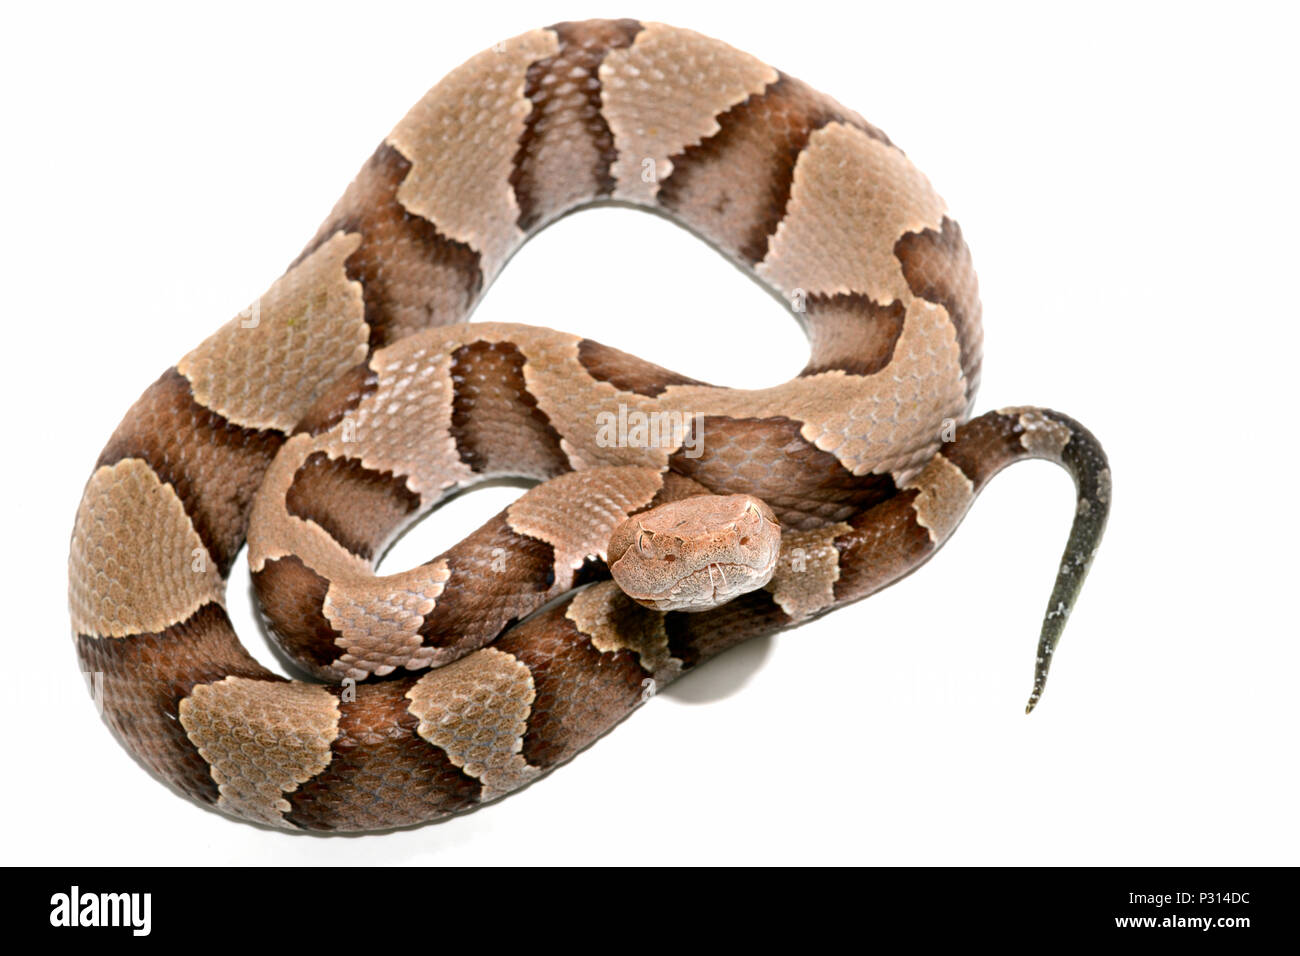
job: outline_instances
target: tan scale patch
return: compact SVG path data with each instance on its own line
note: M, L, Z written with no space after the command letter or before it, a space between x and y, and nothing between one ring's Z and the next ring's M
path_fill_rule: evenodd
M774 600L791 619L799 620L834 604L834 584L840 577L839 554L833 543L836 538L853 530L847 524L841 522L808 531L787 531L783 533L781 551L773 577L766 587L772 592Z
M361 284L347 278L344 262L360 245L360 235L338 233L275 282L246 315L237 316L179 361L177 369L191 384L195 400L238 426L259 429L291 430L326 386L344 372L362 362L368 351L369 328L365 322Z
M536 692L531 672L518 658L488 646L423 676L407 693L410 712L420 720L416 733L430 744L443 750L453 764L483 783L485 800L523 785L540 771L528 765L522 755L523 740Z
M922 173L897 149L843 123L832 123L814 132L796 164L786 215L771 238L768 254L756 267L757 274L789 296L798 288L808 295L863 292L882 306L893 301L911 302L912 294L893 249L904 233L941 228L945 206Z
M681 674L683 662L671 655L664 623L664 614L639 605L629 597L612 581L604 581L580 591L572 600L565 614L590 641L599 652L610 653L626 650L636 653L640 665L655 681L665 682Z
M215 683L198 685L179 705L180 721L189 738L209 765L220 792L218 806L230 813L266 824L288 827L282 815L292 808L284 796L323 771L332 759L330 747L338 735L340 713L336 698L322 686L293 682L277 682L229 676Z
M567 589L572 586L572 575L590 555L604 558L612 531L628 514L649 504L663 485L662 475L653 468L629 466L617 468L601 468L563 474L532 489L507 508L507 521L513 530L546 542L554 549L558 588Z
M69 603L74 631L88 636L119 637L142 633L157 633L183 620L205 603L223 601L224 585L217 568L193 526L178 495L141 459L125 459L115 464L98 468L88 483L76 516L69 558Z
M438 649L421 647L422 641L419 631L426 616L433 611L450 575L448 563L442 560L393 575L332 579L323 607L323 614L340 636L336 641L344 652L334 666L340 675L363 679L372 673L381 677L400 667L419 670L436 662Z
M453 385L451 374L451 353L474 334L468 326L436 331L431 335L414 337L376 353L370 362L378 377L377 387L357 406L350 435L340 426L325 435L320 447L334 457L358 457L366 468L405 476L407 487L427 501L436 499L447 487L473 479L473 471L460 461L451 432ZM421 440L412 442L411 435L419 435Z
M918 523L927 530L933 543L941 543L953 531L968 509L974 497L974 485L958 465L941 455L936 455L916 477L900 487L907 489L917 489L919 493L912 503Z
M1034 456L1051 460L1059 460L1062 452L1070 440L1071 434L1068 427L1046 416L1038 409L1031 407L1016 407L999 410L998 414L1017 417L1023 429L1020 439L1022 446Z
M720 131L717 116L778 80L779 72L755 58L717 40L693 32L656 23L648 23L629 47L609 52L599 70L602 92L602 112L614 136L618 157L610 170L616 181L615 198L647 204L653 203L661 182L673 172L670 157Z
M524 236L516 224L520 212L509 178L531 104L525 95L526 70L532 62L554 55L560 45L554 31L537 29L508 40L473 57L443 79L402 119L386 140L406 157L412 167L397 193L398 200L413 213L431 221L443 235L467 244L479 253L485 285L489 283Z

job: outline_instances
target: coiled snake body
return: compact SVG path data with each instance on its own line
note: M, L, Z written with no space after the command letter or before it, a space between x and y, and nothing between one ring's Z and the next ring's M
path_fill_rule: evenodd
M574 756L665 683L745 638L791 625L880 590L939 549L991 475L1016 460L1045 457L1069 469L1078 486L1077 514L1044 625L1030 708L1040 695L1057 638L1103 531L1110 476L1097 441L1069 417L1041 408L1006 409L966 421L978 380L982 339L976 279L961 232L930 185L883 133L829 98L716 40L662 25L623 20L568 23L523 34L471 59L430 91L379 147L301 255L263 297L166 371L132 407L100 456L77 513L70 555L70 608L82 670L100 675L103 714L129 751L187 796L246 819L283 827L343 831L387 828L435 819L508 793ZM791 382L746 392L696 382L595 342L537 327L463 322L514 249L566 211L609 198L659 210L700 234L790 301L812 344L809 365ZM423 566L383 577L372 569L393 537L452 492L501 474L542 481L473 535ZM320 683L286 680L267 671L242 648L223 607L225 577L245 540L262 609L279 641Z

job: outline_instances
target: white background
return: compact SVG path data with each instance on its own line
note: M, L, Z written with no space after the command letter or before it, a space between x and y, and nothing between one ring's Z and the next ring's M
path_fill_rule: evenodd
M2 816L7 863L611 863L717 862L1297 864L1295 406L1297 228L1294 15L1283 6L1093 5L1078 15L1025 6L926 3L533 3L262 6L43 9L9 12L1 64L4 95L5 562ZM751 642L682 680L565 768L506 802L442 824L379 836L328 838L263 831L191 805L150 779L109 736L80 685L65 612L66 549L75 507L96 455L128 405L160 372L270 284L308 238L375 145L428 86L481 47L537 25L604 14L663 20L723 38L828 92L885 129L932 179L962 224L980 271L988 339L979 411L1014 404L1047 404L1082 419L1106 444L1116 484L1110 530L1063 642L1043 705L1025 717L1036 634L1073 509L1069 477L1042 462L1018 466L995 480L949 545L922 571L869 600L779 637ZM731 385L776 384L802 367L807 351L794 323L759 288L682 230L630 210L595 210L560 222L515 257L474 318L541 323L590 336L700 378ZM510 500L502 489L473 496L406 538L387 566L407 567L436 553ZM243 559L231 591L232 616L256 657L276 666L248 608Z

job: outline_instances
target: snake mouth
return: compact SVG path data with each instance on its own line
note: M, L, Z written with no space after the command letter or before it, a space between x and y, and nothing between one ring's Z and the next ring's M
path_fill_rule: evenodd
M690 584L697 582L703 583L706 577L713 595L734 591L749 580L765 571L767 567L738 562L719 562L715 561L689 572L678 579L668 590L679 591Z
M635 598L664 610L708 610L765 585L770 579L777 563L774 553L761 563L733 561L712 561L691 570L677 578L672 584L655 594L639 595Z

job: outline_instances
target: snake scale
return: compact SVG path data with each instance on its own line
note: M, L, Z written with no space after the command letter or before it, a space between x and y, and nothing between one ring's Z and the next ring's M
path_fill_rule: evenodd
M1041 635L1030 709L1042 693L1052 653L1105 527L1110 470L1095 438L1072 418L1044 408L1012 408L969 418L981 368L982 330L976 276L960 229L926 179L881 131L831 99L741 51L690 31L631 20L591 20L530 31L478 54L435 86L378 147L309 244L268 292L164 373L130 409L98 459L75 519L69 562L71 619L82 670L97 677L102 714L128 751L182 794L242 819L285 828L343 831L383 829L437 819L508 794L573 757L668 682L744 639L799 623L888 586L936 553L993 474L1014 461L1041 457L1067 468L1078 488L1075 518ZM811 343L809 363L791 382L755 391L713 387L584 338L532 326L465 322L506 260L530 236L570 210L609 200L658 211L699 235L789 302ZM505 474L538 482L466 540L417 568L379 576L374 566L396 535L454 492ZM316 681L284 680L244 650L224 609L225 578L245 542L262 611L276 640Z

